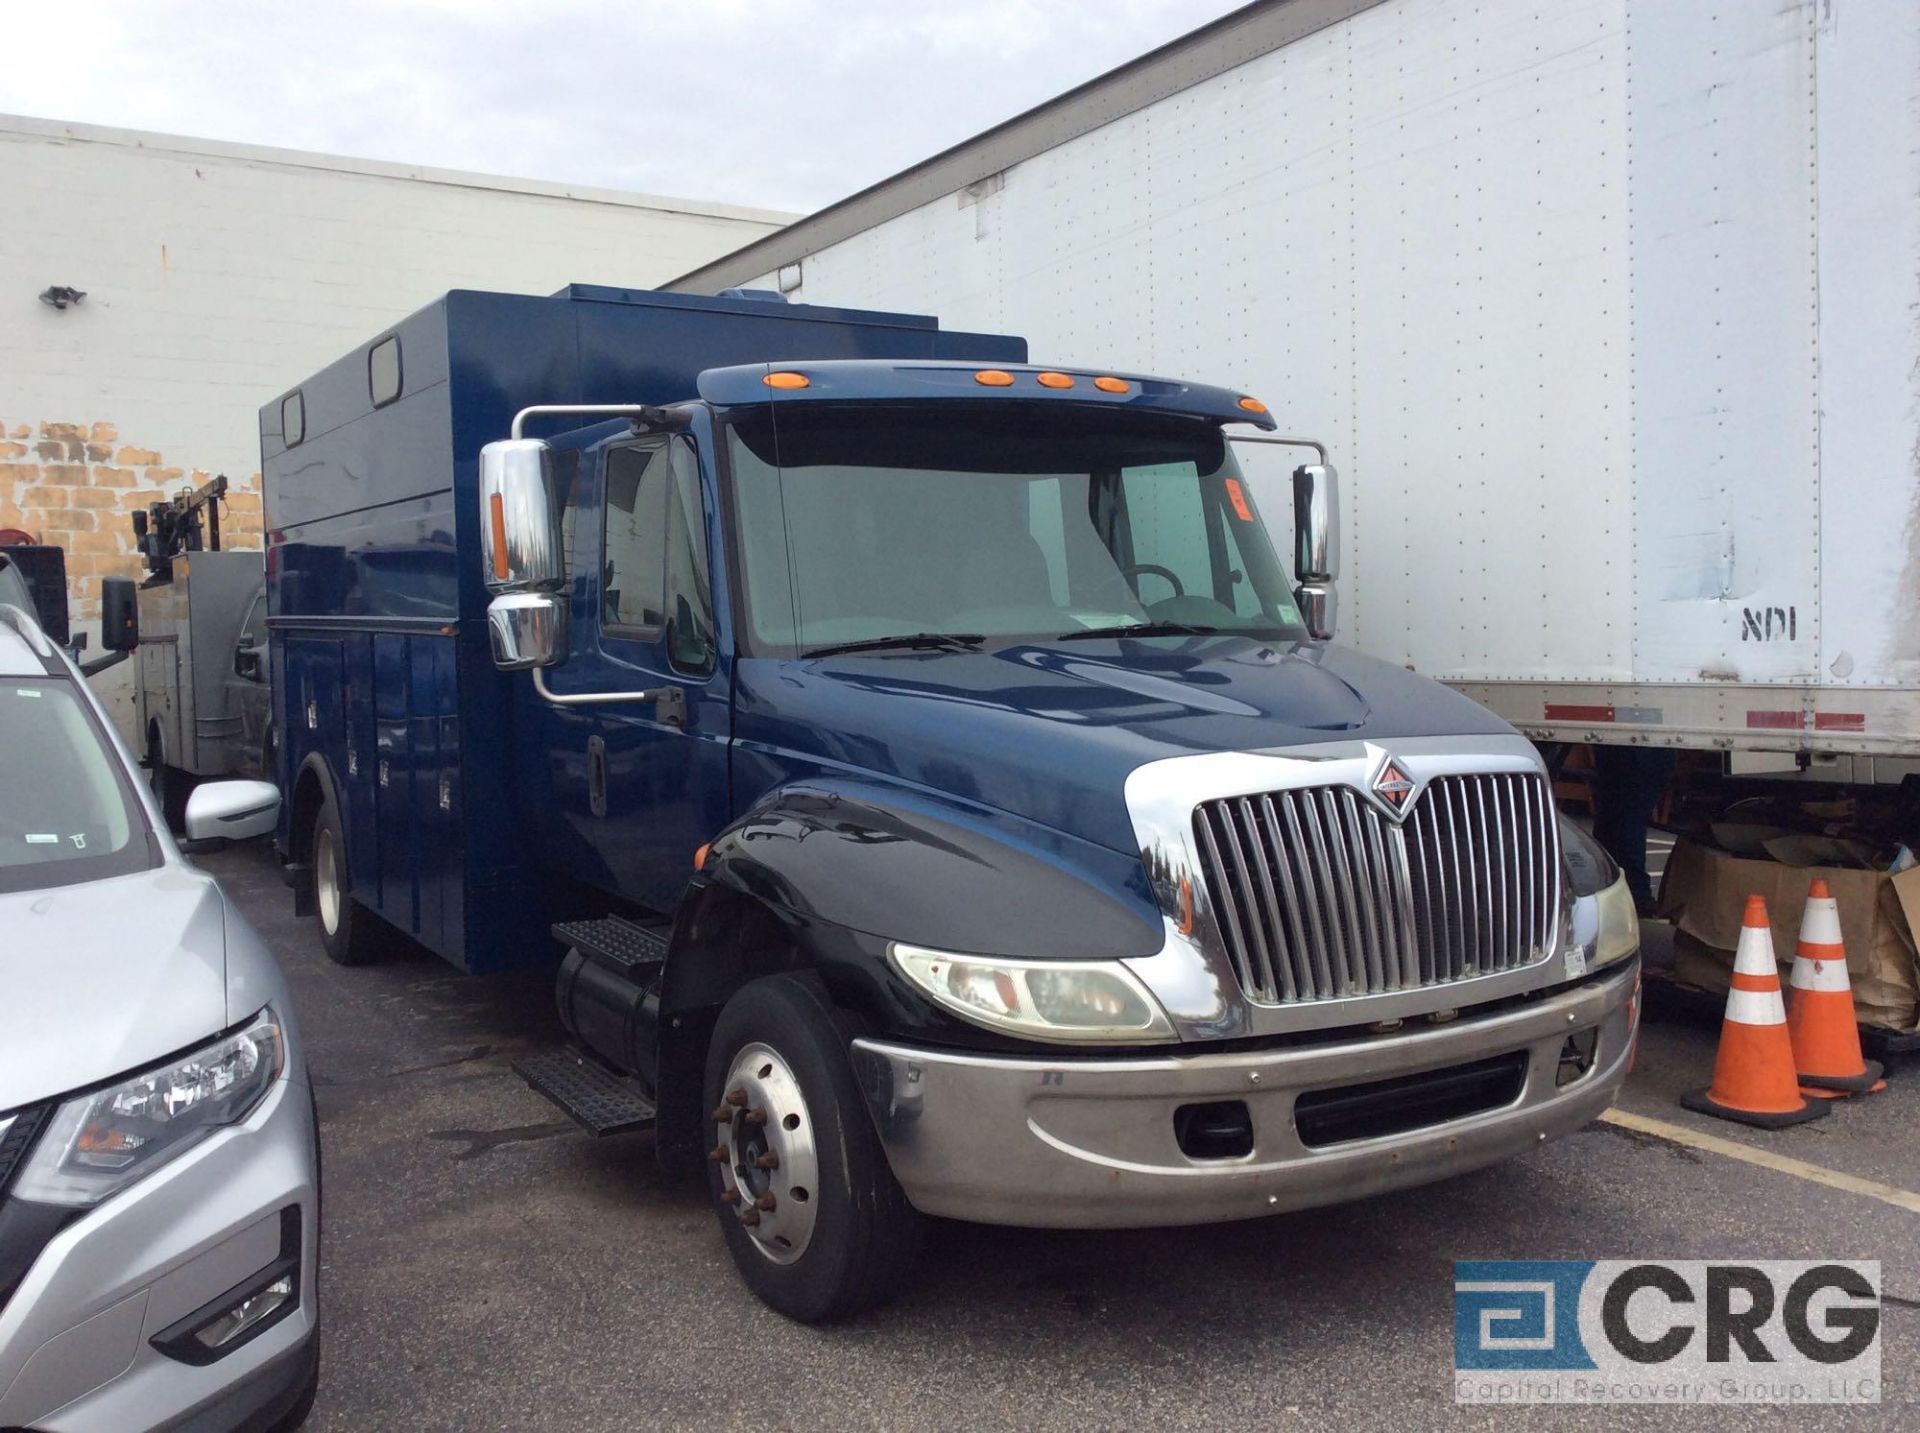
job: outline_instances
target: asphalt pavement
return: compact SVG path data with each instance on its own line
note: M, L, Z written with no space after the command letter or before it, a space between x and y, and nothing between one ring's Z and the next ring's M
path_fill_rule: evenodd
M278 953L292 985L321 1110L325 1176L321 1286L325 1368L312 1433L358 1430L895 1429L1281 1428L1669 1426L1685 1415L1732 1427L1777 1427L1782 1410L1758 1405L1699 1414L1620 1407L1455 1408L1451 1269L1455 1258L1877 1258L1884 1266L1883 1404L1876 1410L1799 1410L1796 1423L1920 1425L1920 1215L1871 1196L1602 1122L1488 1171L1349 1205L1230 1225L1166 1231L1058 1233L935 1223L904 1298L836 1328L796 1326L758 1304L735 1276L701 1183L660 1173L648 1133L590 1140L511 1072L513 1057L559 1038L546 979L471 978L402 942L387 962L350 970L327 962L308 920L297 919L270 853L261 844L200 858ZM1888 1091L1795 1129L1767 1135L1681 1111L1678 1094L1706 1082L1715 1049L1712 1024L1652 1020L1620 1108L1864 1180L1920 1191L1920 1058L1898 1069Z

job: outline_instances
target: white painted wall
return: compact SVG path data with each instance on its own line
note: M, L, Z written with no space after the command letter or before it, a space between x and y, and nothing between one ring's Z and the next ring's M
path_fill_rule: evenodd
M745 243L787 222L789 214L598 191L0 116L0 417L8 421L113 421L123 442L162 452L170 465L247 475L256 469L255 414L259 404L390 323L455 286L544 294L575 280L645 287ZM86 290L85 303L60 313L35 298L50 283Z

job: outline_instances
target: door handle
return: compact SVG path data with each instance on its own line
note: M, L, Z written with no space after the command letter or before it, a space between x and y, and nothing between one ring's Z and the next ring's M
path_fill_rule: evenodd
M607 815L607 765L604 738L596 735L589 738L587 747L590 814L601 819Z

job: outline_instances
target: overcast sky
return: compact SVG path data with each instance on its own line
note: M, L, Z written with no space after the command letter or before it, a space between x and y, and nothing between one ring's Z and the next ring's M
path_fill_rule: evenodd
M829 203L1237 7L1243 0L568 0L390 0L386 3L180 0L19 0L8 6L0 112L804 211Z

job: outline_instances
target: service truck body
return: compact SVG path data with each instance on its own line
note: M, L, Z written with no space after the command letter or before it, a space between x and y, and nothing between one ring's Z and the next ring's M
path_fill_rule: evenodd
M1920 616L1915 454L1920 451L1920 104L1920 9L1903 0L1833 0L1715 5L1628 0L1276 0L1247 9L678 280L669 288L778 287L798 302L910 306L977 328L1016 326L1048 356L1210 376L1265 398L1288 429L1314 433L1341 455L1348 545L1341 630L1359 649L1453 684L1536 738L1811 755L1826 776L1890 779L1920 766ZM1248 453L1242 461L1271 501L1286 464Z
M164 802L171 789L196 778L263 775L272 766L262 556L258 551L203 551L180 555L170 562L171 577L150 580L137 591L141 642L136 658L133 746L159 776ZM179 821L178 802L168 802L170 820Z
M717 1210L740 1270L766 1300L798 1318L831 1319L872 1303L905 1274L919 1213L1039 1225L1112 1226L1245 1218L1435 1178L1509 1155L1592 1119L1624 1078L1636 1018L1637 940L1624 880L1553 809L1539 753L1497 716L1425 677L1323 640L1334 558L1331 469L1306 462L1295 473L1299 584L1292 587L1227 436L1270 436L1275 420L1253 396L1200 383L1027 364L1026 342L907 315L575 286L548 299L454 292L262 409L270 624L289 873L336 960L369 959L377 919L475 973L558 963L557 1003L578 1048L522 1060L521 1072L597 1133L655 1121L664 1160L708 1159Z

